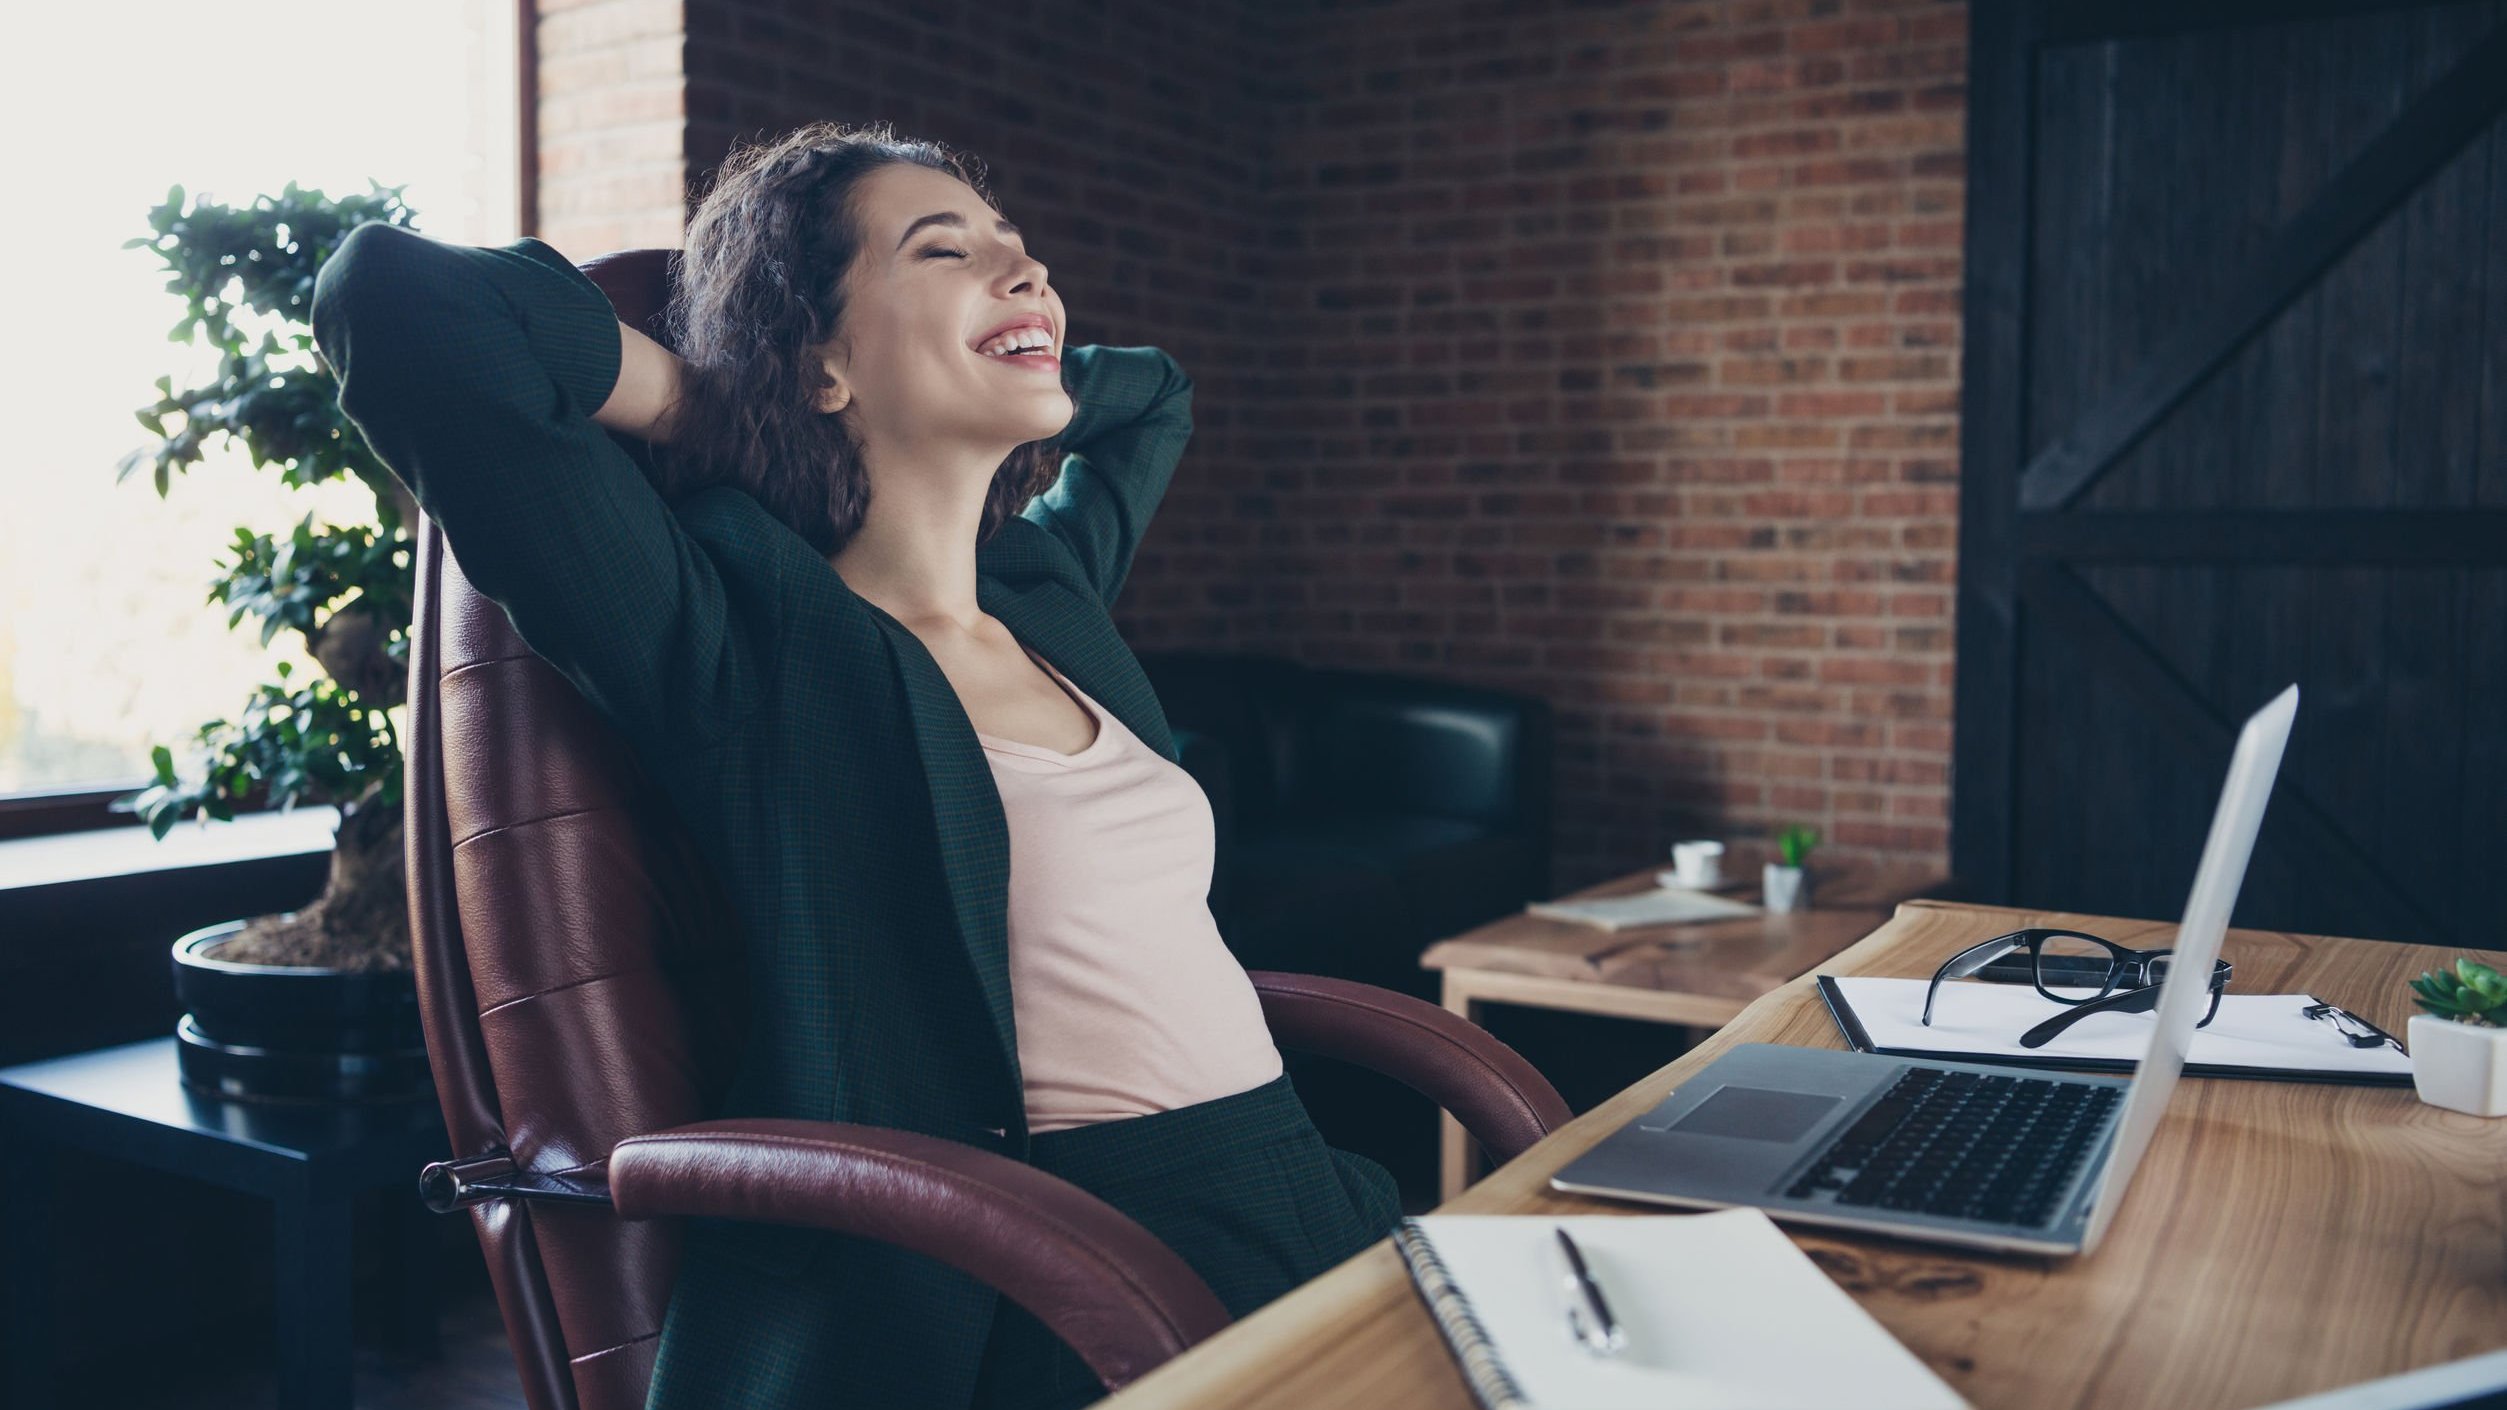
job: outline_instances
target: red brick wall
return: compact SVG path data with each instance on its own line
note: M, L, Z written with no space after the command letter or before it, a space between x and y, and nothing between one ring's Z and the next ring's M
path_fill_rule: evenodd
M677 245L684 225L685 152L683 7L680 0L538 0L539 236L579 261L614 249Z
M1250 483L1189 476L1151 534L1161 546L1227 545L1210 560L1170 552L1147 599L1203 632L1316 660L1383 665L1542 694L1560 710L1557 883L1578 886L1656 859L1680 836L1762 836L1787 820L1819 824L1838 853L1945 861L1951 695L1966 7L1932 0L1778 0L1584 7L1414 2L1324 7L1291 65L1306 91L1281 109L1271 215L1295 240L1259 271L1281 316Z
M1066 299L1075 340L1164 345L1196 376L1197 435L1116 612L1134 648L1242 649L1534 692L1560 711L1557 883L1571 888L1655 859L1679 836L1761 837L1786 820L1821 825L1835 855L1946 857L1966 9L1940 0L1736 0L1601 7L1432 0L925 4L752 0L596 0L577 8L642 16L581 24L623 51L587 66L611 94L635 93L649 30L671 10L684 21L684 177L694 191L735 138L812 119L882 119L977 151ZM612 145L583 141L577 181L616 181L632 206L649 144L642 129Z

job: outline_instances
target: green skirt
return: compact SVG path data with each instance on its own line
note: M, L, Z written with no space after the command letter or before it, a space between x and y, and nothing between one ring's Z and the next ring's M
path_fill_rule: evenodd
M1167 1111L1038 1134L1030 1139L1030 1163L1086 1189L1143 1225L1199 1272L1232 1315L1241 1318L1390 1233L1402 1214L1393 1177L1377 1162L1325 1145L1285 1074L1259 1088ZM1084 1362L1024 1309L1003 1298L997 1308L973 1403L976 1410L1060 1410L1098 1401L1106 1392Z

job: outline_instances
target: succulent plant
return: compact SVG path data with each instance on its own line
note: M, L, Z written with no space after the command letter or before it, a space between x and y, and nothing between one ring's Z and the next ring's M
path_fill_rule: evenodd
M2410 982L2419 1006L2436 1016L2481 1026L2502 1026L2502 1009L2507 1009L2507 975L2469 958L2458 958L2452 970L2441 969L2425 972Z
M1784 866L1801 868L1811 851L1821 840L1821 834L1817 828L1799 823L1787 825L1778 832L1776 841Z

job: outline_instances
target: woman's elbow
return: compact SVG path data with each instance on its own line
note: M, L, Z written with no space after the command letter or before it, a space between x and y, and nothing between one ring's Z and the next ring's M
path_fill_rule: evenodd
M415 232L381 221L354 227L317 270L308 313L316 348L339 383L339 406L362 425L372 416L391 417L459 398L470 359L458 354L463 345L479 341L480 322L454 264L459 251Z
M308 315L316 348L342 386L342 405L355 416L352 400L367 378L350 378L352 359L360 340L382 342L395 336L388 326L393 284L404 281L394 269L396 239L418 238L379 222L354 227L316 271Z

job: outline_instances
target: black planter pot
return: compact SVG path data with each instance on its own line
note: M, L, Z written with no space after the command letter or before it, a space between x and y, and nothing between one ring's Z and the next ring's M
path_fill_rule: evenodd
M239 919L197 929L174 942L172 956L176 995L186 1010L176 1029L184 1083L207 1095L240 1100L325 1103L401 1101L427 1095L431 1086L412 973L338 970L324 967L247 964L217 959L214 950L245 927Z

